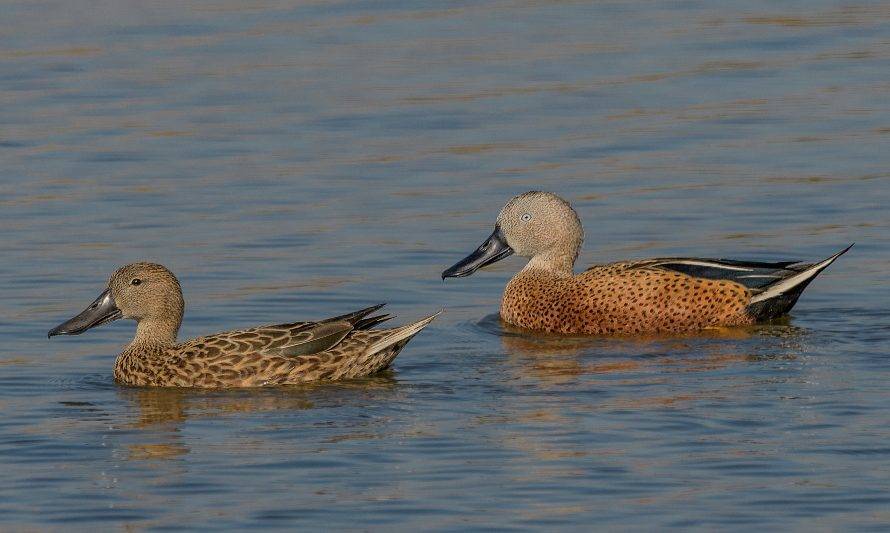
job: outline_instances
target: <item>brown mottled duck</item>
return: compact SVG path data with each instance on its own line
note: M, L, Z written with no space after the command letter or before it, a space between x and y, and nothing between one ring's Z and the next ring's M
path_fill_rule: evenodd
M178 343L177 336L184 314L184 302L179 281L166 267L150 263L134 263L120 268L112 275L104 292L81 313L49 331L48 335L74 335L121 318L134 319L137 323L135 337L116 358L113 375L119 383L136 386L189 387L214 388L267 386L362 377L386 369L409 340L433 320L438 313L411 324L392 329L370 329L391 317L385 315L371 316L382 304L317 322L298 322L258 327L209 335Z

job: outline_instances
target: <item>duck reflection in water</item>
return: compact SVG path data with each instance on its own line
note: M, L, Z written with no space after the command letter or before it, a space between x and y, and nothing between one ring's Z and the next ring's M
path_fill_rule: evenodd
M497 328L491 328L499 337L505 352L510 355L516 379L533 379L543 386L569 386L580 379L599 379L613 383L642 386L656 381L664 381L673 372L700 372L711 371L736 364L769 359L793 359L802 348L799 341L807 331L789 325L787 318L768 325L741 327L713 328L690 334L637 336L621 338L600 338L545 335L514 326L495 317ZM625 403L644 405L673 403L681 398L653 402L636 394ZM492 317L487 317L484 322L492 321ZM684 399L695 399L686 394Z
M386 371L370 377L331 383L315 383L266 389L239 389L219 391L173 388L119 388L117 393L132 406L135 416L128 428L136 430L133 435L142 442L132 442L125 445L127 459L136 460L174 459L189 453L191 449L182 433L184 425L190 420L211 419L240 414L253 415L260 413L280 411L289 412L309 410L318 407L332 407L364 404L373 399L382 400L398 392L399 386L393 372Z
M748 387L761 387L760 380L745 378L730 381L695 378L695 373L732 371L732 366L758 364L765 359L792 359L802 350L801 341L806 331L781 324L744 328L719 328L687 335L611 338L574 337L533 333L498 320L496 314L483 320L479 325L498 337L507 359L503 364L507 381L524 390L523 401L503 403L496 415L478 419L480 425L497 425L500 441L504 447L538 459L531 470L524 464L516 479L532 481L547 478L586 476L598 469L637 468L644 472L650 465L635 460L626 450L635 436L628 436L623 420L627 411L652 412L654 417L661 417L660 410L696 410L698 403L737 403ZM544 504L528 511L530 516L549 516L582 511ZM591 446L588 438L575 435L591 420L597 420L598 445Z

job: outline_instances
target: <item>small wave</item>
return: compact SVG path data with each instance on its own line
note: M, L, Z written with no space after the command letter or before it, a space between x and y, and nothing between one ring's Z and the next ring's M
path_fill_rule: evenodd
M48 381L49 385L60 390L110 390L116 388L113 378L109 373L95 373L78 376L50 378Z

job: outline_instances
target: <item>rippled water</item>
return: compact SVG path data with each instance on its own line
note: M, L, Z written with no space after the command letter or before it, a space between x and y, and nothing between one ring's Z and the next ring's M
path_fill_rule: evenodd
M2 2L0 75L0 529L250 526L365 529L698 528L885 529L890 526L890 312L888 308L890 170L890 11L886 2L495 2L270 2ZM770 326L667 338L530 338L502 326L495 315L501 287L522 262L515 257L471 278L442 283L438 273L481 242L506 198L532 188L554 190L576 203L588 234L581 263L663 255L785 259L821 259L853 240L859 244L811 285L788 321ZM357 382L273 390L206 392L126 389L110 380L113 357L133 332L132 323L118 323L75 337L46 340L45 331L92 301L115 266L138 259L161 261L179 274L188 303L183 337L261 323L325 317L383 301L405 321L446 306L448 312L409 345L388 374Z

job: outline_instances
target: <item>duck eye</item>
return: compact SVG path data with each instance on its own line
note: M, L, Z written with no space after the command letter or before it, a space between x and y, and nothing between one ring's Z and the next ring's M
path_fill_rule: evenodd
M524 213L520 218L520 220L524 222L528 222L530 219L531 221L532 215L529 213Z
M131 280L130 284L134 286L137 286L141 284L142 283L141 279L137 278L135 278Z

